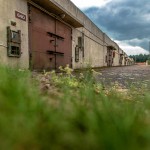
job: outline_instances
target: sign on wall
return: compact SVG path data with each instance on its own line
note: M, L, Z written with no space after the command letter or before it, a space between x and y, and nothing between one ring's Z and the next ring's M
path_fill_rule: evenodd
M23 21L26 21L26 15L23 14L17 11L15 11L15 14L16 18L17 18Z

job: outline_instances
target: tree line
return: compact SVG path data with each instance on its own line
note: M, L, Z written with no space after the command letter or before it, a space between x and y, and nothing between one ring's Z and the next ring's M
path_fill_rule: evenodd
M134 59L135 62L147 62L145 61L150 60L150 55L142 54L138 54L140 55L130 55L129 57Z

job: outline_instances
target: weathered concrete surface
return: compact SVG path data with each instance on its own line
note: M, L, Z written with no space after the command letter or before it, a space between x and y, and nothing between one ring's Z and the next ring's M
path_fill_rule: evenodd
M104 85L104 86L108 87L117 83L119 85L123 88L131 88L129 87L133 86L143 89L141 88L145 88L150 89L150 66L140 65L135 65L133 66L119 67L105 68L97 71L101 73L101 75L97 75L96 79L98 82L102 82Z
M109 61L111 61L107 59L108 51L107 53L108 46L112 46L114 49L115 55L112 66L119 66L120 52L123 53L123 58L122 65L129 65L129 63L125 63L125 55L128 59L128 57L119 47L115 42L98 28L84 13L69 0L42 0L44 1L38 0L12 0L14 1L6 0L0 0L0 7L1 5L0 14L0 34L2 35L0 38L0 53L1 51L0 60L0 64L6 64L12 66L16 66L20 68L29 68L29 42L30 40L28 36L28 32L32 32L28 28L28 11L27 2L31 3L53 17L66 24L72 28L72 37L71 35L72 43L72 49L69 50L72 51L72 65L73 69L85 68L89 65L94 68L105 66L107 66ZM11 26L11 29L15 31L21 30L21 49L22 53L21 58L7 57L7 34L6 30L7 26ZM79 46L79 42L78 38L82 38L82 45L79 51L79 61L75 60L75 47ZM18 11L24 14L27 18L27 22L17 19L15 16L15 11ZM11 20L17 23L15 27L11 25ZM60 17L61 13L67 15L63 18ZM33 2L36 3L37 4L33 4ZM83 53L84 52L84 56Z
M109 37L102 31L78 8L69 0L63 0L63 2L62 4L62 0L50 0L50 1L58 6L58 7L63 8L63 9L66 13L71 15L76 19L80 21L83 26L84 27L76 28L72 28L72 65L74 69L85 68L90 65L92 67L98 67L107 66L106 60L107 52L107 46L112 46L116 49L115 51L115 55L112 66L119 66L120 53L119 49L120 50L119 46ZM82 52L80 49L79 54L79 61L77 62L75 62L75 48L78 44L78 37L82 36L82 32L84 35L84 57L82 57ZM123 58L123 61L122 66L125 65L130 65L123 62L125 62ZM125 52L124 55L126 55Z
M29 68L29 63L28 44L28 21L25 22L25 21L20 20L15 17L15 11L21 12L22 13L27 16L27 11L28 13L27 6L27 1L25 0L0 0L0 7L1 5L0 12L0 46L0 64L4 64L6 65L13 66L21 68ZM7 57L7 27L10 26L12 30L17 31L17 30L21 30L21 51L22 53L21 58L11 57ZM16 22L16 26L11 26L11 21L12 21Z

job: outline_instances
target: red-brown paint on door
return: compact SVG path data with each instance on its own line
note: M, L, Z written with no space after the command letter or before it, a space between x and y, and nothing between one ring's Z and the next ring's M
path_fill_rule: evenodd
M29 36L30 58L30 62L31 69L36 70L42 70L44 69L49 70L56 69L60 66L66 66L67 63L71 66L72 49L71 42L72 44L71 37L71 28L69 27L65 24L59 21L42 11L35 7L31 5L29 5Z

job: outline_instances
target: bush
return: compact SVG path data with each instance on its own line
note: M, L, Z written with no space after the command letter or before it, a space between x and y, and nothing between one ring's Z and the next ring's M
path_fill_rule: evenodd
M3 68L1 66L0 71L0 145L0 149L9 150L50 150L48 149L64 150L69 149L74 150L79 149L92 150L90 149L99 150L99 149L106 150L142 150L146 150L150 148L150 95L145 93L145 96L139 96L128 98L121 94L119 94L113 90L109 92L104 91L101 85L96 83L91 77L91 72L82 76L78 79L71 75L58 75L54 73L45 73L43 76L50 80L50 82L58 88L61 95L56 95L55 98L51 94L45 95L41 94L37 86L38 84L31 78L31 74L27 71L18 71L17 69Z

